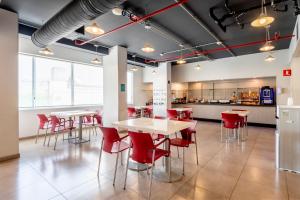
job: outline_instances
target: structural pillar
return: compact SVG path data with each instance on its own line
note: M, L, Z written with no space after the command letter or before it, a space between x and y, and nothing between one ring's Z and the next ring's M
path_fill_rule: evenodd
M104 89L103 96L104 94L103 105L103 121L105 126L111 126L112 123L117 121L126 120L127 118L127 102L126 93L127 93L126 89L127 79L127 49L123 47L118 46L114 46L109 50L109 55L105 56L103 60L104 66L103 81L104 79Z
M2 161L19 157L18 132L18 64L18 18L17 14L0 8L0 61L0 95L1 93L0 108L1 112L0 119L0 161Z
M158 67L158 68L155 69L156 73L153 78L153 114L157 116L165 116L167 115L166 110L170 108L171 108L171 63L170 63L164 62L166 63L160 63Z

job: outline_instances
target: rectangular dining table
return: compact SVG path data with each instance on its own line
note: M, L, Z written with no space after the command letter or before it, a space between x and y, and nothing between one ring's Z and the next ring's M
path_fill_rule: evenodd
M135 119L130 119L122 121L115 122L114 121L113 126L131 131L141 132L141 134L146 133L148 133L153 134L151 133L161 134L165 136L165 138L170 138L170 136L180 131L190 127L193 125L191 122L163 119L143 118L137 118ZM182 178L182 174L181 173L177 173L168 167L171 165L171 161L170 157L165 157L164 161L165 165L165 167L160 169L156 169L153 176L162 181L169 182L173 182L178 180ZM167 145L165 145L165 149L167 150Z
M72 120L72 118L77 117L79 118L79 125L78 129L79 135L78 133L78 138L74 138L74 143L77 144L88 142L89 140L84 139L82 136L82 131L83 117L86 116L90 116L96 114L98 114L94 111L87 111L81 110L78 110L74 111L67 111L55 112L51 112L50 115L54 115L61 118L69 118L69 120ZM71 135L71 130L70 133Z

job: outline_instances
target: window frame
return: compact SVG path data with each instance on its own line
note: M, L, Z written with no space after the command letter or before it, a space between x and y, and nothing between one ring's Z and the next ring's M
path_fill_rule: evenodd
M44 56L34 55L36 54L30 54L19 52L18 55L32 56L31 62L32 66L32 105L29 107L20 107L20 105L18 102L18 109L21 110L29 110L53 108L62 108L77 107L96 106L103 106L103 104L74 104L74 100L75 98L74 93L74 65L77 64L85 65L91 67L102 68L103 70L103 65L95 65L86 63L78 62L56 58L52 58ZM43 106L37 106L36 103L36 58L42 58L59 61L68 62L70 65L71 89L70 93L71 99L71 105L67 105ZM103 82L103 78L102 76L102 80ZM102 93L102 97L103 99L103 95Z

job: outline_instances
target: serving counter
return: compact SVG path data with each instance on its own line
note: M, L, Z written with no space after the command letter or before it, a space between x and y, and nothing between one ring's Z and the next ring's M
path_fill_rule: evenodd
M251 113L248 117L248 122L251 123L263 125L267 125L274 126L276 125L276 118L275 120L276 112L276 106L274 105L249 105L227 104L211 104L205 103L207 104L195 103L189 103L185 104L172 104L172 107L176 108L177 107L188 107L192 108L194 118L209 120L220 120L221 116L221 112L228 110L236 109L247 110Z

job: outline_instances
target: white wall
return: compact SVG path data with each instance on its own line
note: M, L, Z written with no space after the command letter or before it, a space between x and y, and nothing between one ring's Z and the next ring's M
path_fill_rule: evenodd
M18 66L18 18L17 14L1 9L0 10L0 77L0 92L1 96L0 103L0 108L1 112L0 119L0 160L11 157L11 158L15 157L19 155L18 136L17 137L18 131Z
M248 78L271 77L276 77L276 86L284 89L283 94L277 95L277 104L285 104L290 92L289 89L290 81L290 77L282 77L282 69L286 68L288 64L288 50L280 50L278 51L274 51L273 54L276 58L276 60L272 62L265 62L264 59L267 54L265 53L259 53L235 57L220 59L212 61L205 61L197 63L193 63L181 65L177 65L172 67L172 82L184 82L217 80L236 79ZM148 81L151 79L151 75L149 73L144 76L145 77L144 81ZM193 68L199 63L202 67L200 71Z

